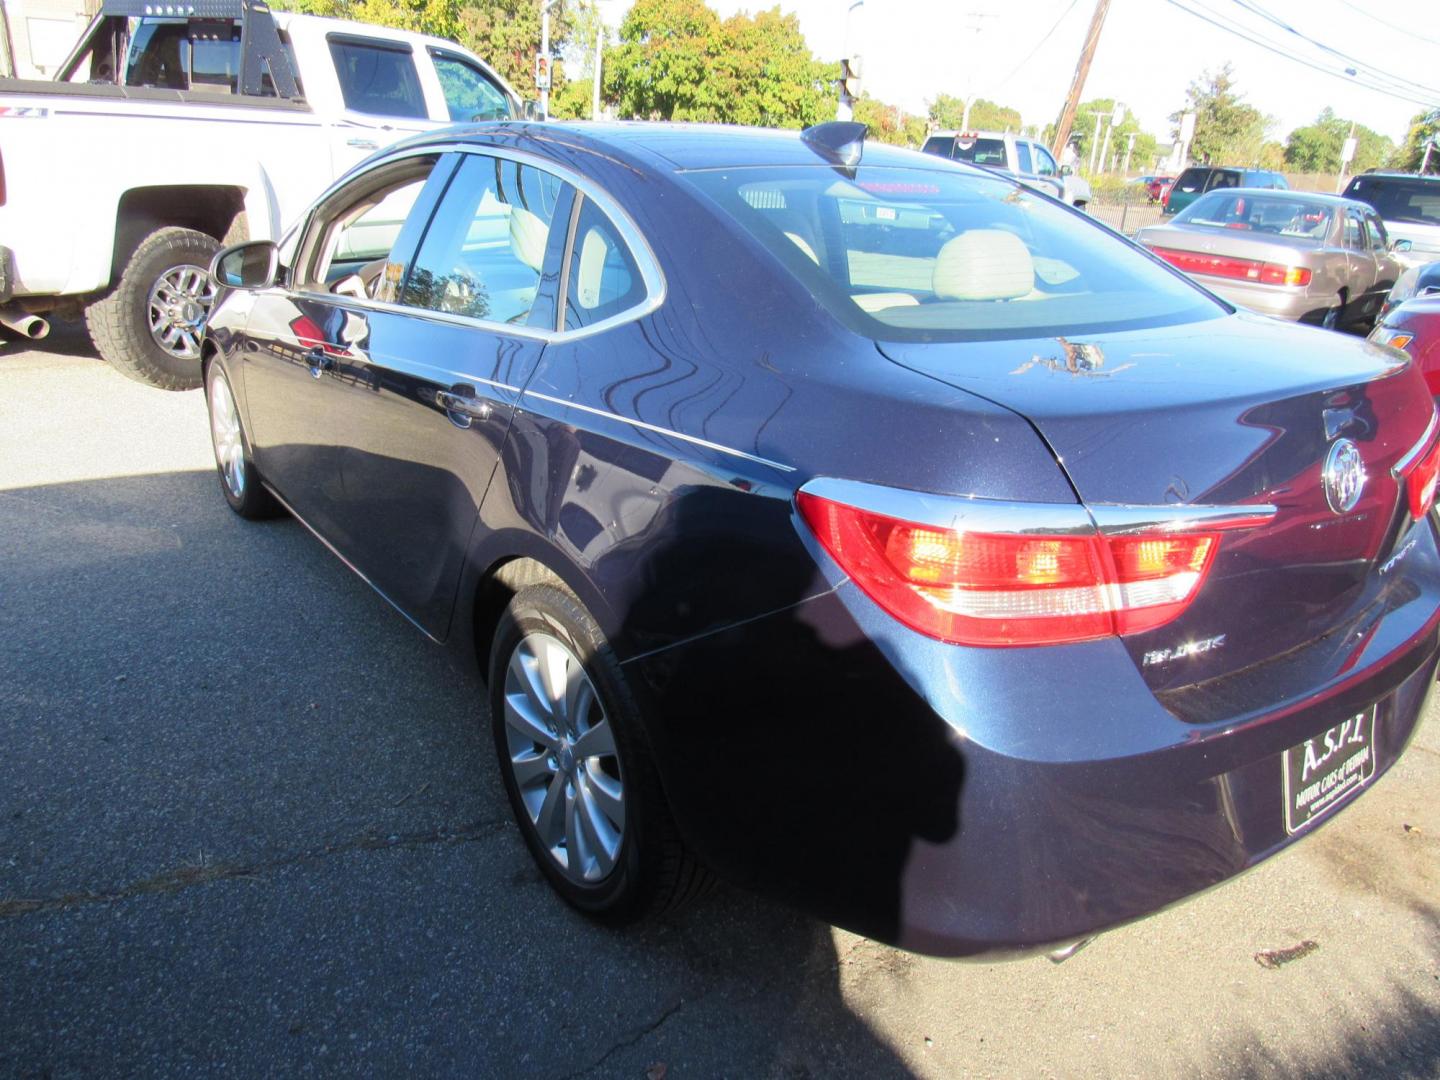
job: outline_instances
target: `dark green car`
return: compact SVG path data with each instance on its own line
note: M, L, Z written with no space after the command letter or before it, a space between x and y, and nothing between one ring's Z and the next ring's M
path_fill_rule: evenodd
M1282 174L1273 171L1221 166L1192 166L1182 172L1171 187L1164 200L1163 211L1166 216L1173 215L1186 208L1201 194L1216 189L1242 187L1256 189L1288 189L1289 185Z

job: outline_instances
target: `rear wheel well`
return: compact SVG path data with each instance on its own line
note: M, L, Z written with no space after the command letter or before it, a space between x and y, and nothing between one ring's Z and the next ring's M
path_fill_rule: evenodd
M115 235L110 280L115 281L133 253L146 236L163 226L177 226L196 230L222 243L236 231L237 222L243 223L244 191L237 187L214 185L186 185L137 188L124 192L117 208Z
M473 628L476 659L483 679L489 669L490 652L500 619L511 599L522 589L533 584L548 583L570 591L564 581L548 567L532 558L522 556L499 561L485 573L477 587L473 608Z

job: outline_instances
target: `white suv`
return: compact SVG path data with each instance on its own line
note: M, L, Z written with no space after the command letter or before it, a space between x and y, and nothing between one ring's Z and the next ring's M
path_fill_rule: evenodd
M1071 171L1069 166L1059 166L1047 148L1037 141L1010 133L937 131L928 138L923 147L923 152L966 162L1012 175L1025 185L1060 199L1083 210L1091 199L1089 183Z

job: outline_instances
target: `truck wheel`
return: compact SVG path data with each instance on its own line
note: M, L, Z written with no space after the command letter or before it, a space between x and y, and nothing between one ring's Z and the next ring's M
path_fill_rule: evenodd
M211 236L189 229L169 226L156 229L143 239L128 260L113 291L86 308L86 323L99 355L126 376L156 388L187 391L201 386L201 347L204 323L216 292L208 276L208 263L220 246Z

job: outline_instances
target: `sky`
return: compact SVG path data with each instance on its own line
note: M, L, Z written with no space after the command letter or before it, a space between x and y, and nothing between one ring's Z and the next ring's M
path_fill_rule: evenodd
M856 15L867 93L921 115L935 94L975 95L1018 108L1027 126L1053 123L1066 94L1095 5L1094 0L864 0ZM1313 121L1325 105L1400 142L1422 104L1366 89L1349 76L1324 74L1286 59L1186 13L1170 0L1113 0L1081 99L1115 98L1129 106L1144 128L1168 142L1171 114L1183 105L1188 82L1229 61L1244 100L1276 120L1271 136L1282 140L1294 128ZM1429 88L1407 94L1440 106L1440 0L1177 0L1219 22L1271 40L1333 72L1360 63ZM795 11L814 54L834 61L845 55L846 12L853 0L778 0L783 11ZM774 6L764 0L708 0L722 16ZM600 0L607 25L618 26L630 0ZM1261 8L1333 52L1326 52L1244 7Z

